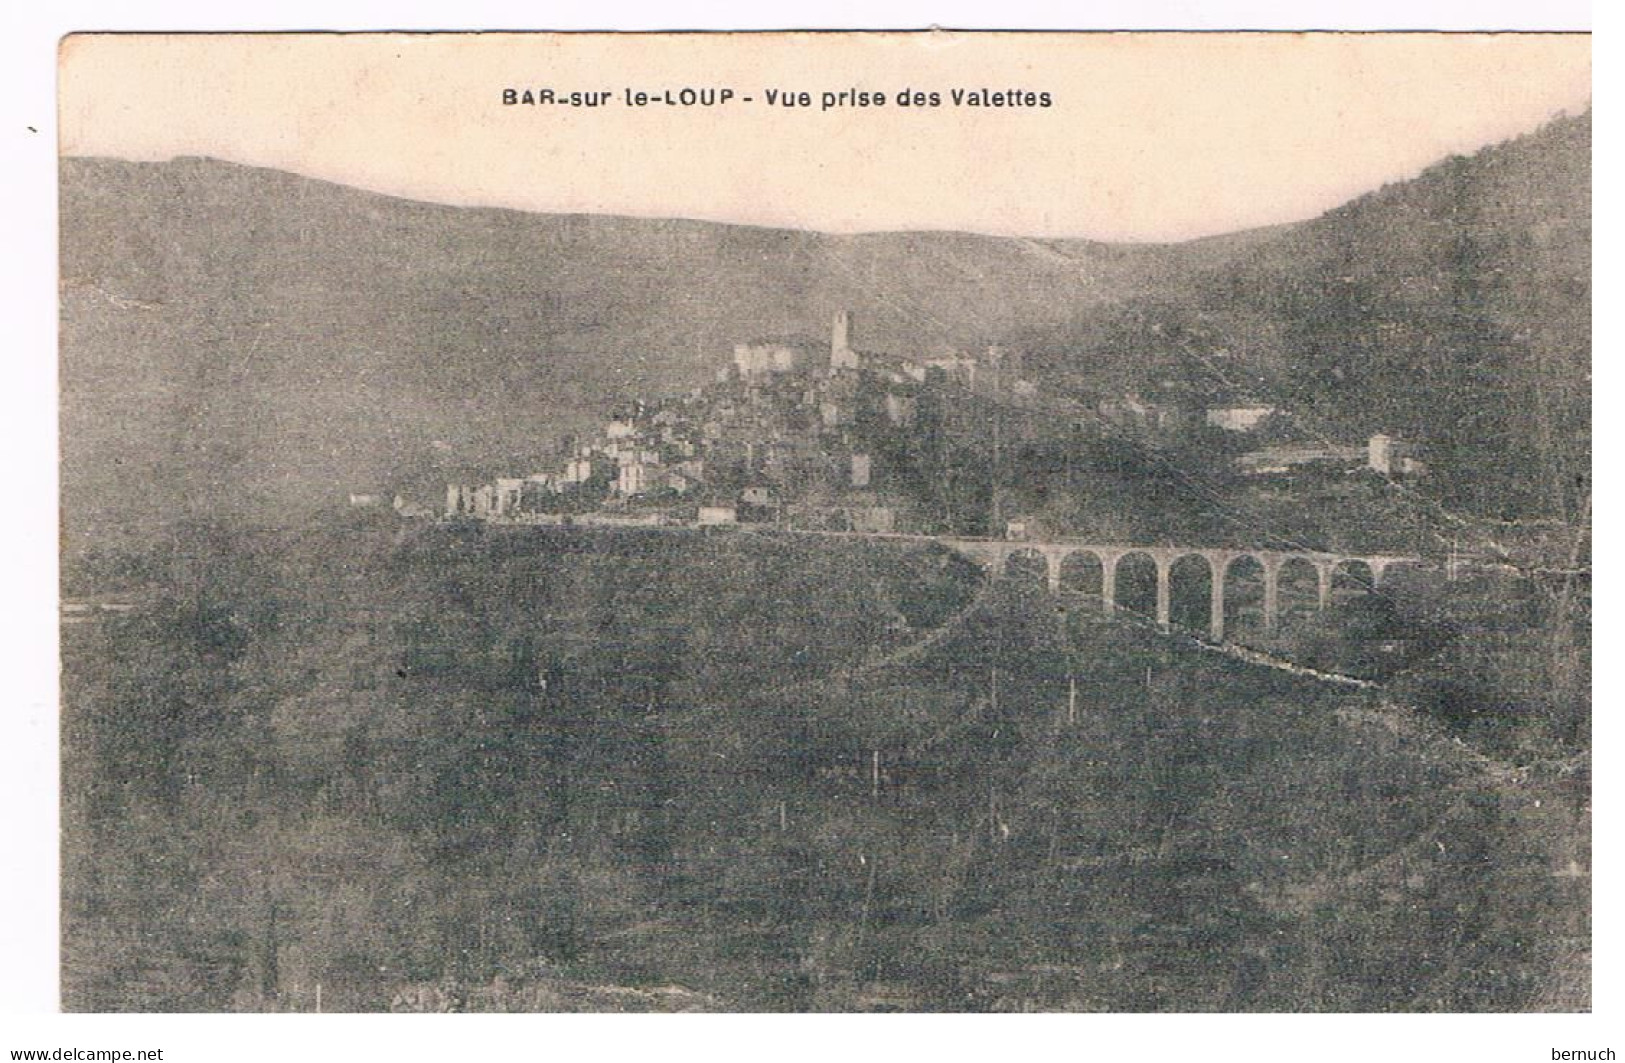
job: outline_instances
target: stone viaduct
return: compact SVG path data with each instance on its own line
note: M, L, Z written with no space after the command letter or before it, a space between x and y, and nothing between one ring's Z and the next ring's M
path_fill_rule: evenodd
M1118 567L1127 559L1140 554L1154 563L1156 574L1156 622L1165 629L1171 624L1173 566L1186 557L1199 557L1207 564L1210 590L1209 633L1216 642L1225 638L1225 582L1234 563L1249 558L1262 569L1264 625L1271 632L1279 625L1281 576L1284 568L1295 563L1310 565L1316 576L1318 610L1323 611L1331 604L1334 580L1340 569L1352 569L1357 563L1369 569L1371 589L1379 588L1387 570L1394 565L1419 563L1419 558L1398 556L1365 556L1305 551L1287 551L1165 546L1103 545L1074 542L938 538L939 542L977 562L995 576L1014 576L1018 563L1035 568L1041 560L1050 591L1063 592L1063 577L1069 561L1077 560L1098 566L1102 606L1107 615L1118 609Z

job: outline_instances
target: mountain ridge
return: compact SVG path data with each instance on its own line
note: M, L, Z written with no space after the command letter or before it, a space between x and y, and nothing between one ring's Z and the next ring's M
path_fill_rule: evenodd
M619 399L681 392L709 380L737 341L779 334L819 343L835 310L856 311L859 346L902 353L1000 343L1031 351L1049 386L1072 392L1136 385L1173 364L1190 372L1190 350L1231 342L1237 373L1344 430L1359 420L1335 415L1338 389L1302 386L1294 365L1330 380L1339 343L1372 356L1368 382L1427 345L1411 342L1380 358L1373 321L1436 322L1440 305L1456 313L1475 275L1502 269L1550 215L1569 225L1575 182L1556 187L1553 203L1478 209L1475 225L1509 245L1490 259L1478 246L1451 261L1449 245L1478 230L1446 219L1427 227L1380 222L1409 194L1493 199L1484 188L1526 189L1546 158L1572 171L1577 124L1589 151L1589 115L1439 166L1308 221L1173 244L1117 244L937 232L826 234L709 222L446 206L368 192L277 171L191 157L156 163L68 157L61 162L63 527L66 540L83 543L150 531L184 518L289 522L354 490L419 489L470 470L550 464L556 437L586 428ZM1575 345L1574 307L1589 300L1589 280L1549 307L1494 294L1477 318L1503 332L1527 318L1567 349ZM1576 287L1573 240L1538 246L1524 271L1544 294L1553 275ZM1460 275L1443 294L1395 290L1385 261ZM1363 260L1359 289L1382 305L1376 318L1330 278L1341 258ZM1556 431L1569 432L1578 398L1566 384ZM1394 427L1414 433L1428 404L1416 401ZM1578 362L1567 353L1546 377L1572 379Z

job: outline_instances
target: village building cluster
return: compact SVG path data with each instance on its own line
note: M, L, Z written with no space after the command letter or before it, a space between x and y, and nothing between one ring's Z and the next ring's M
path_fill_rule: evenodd
M1032 438L1035 426L1058 421L1158 447L1201 433L1255 442L1232 462L1241 477L1287 476L1307 470L1373 471L1389 477L1421 475L1426 469L1414 447L1384 434L1372 436L1365 447L1293 443L1275 406L1249 400L1216 405L1147 399L1134 392L1101 398L1092 406L1045 394L1025 374L1022 354L991 346L975 356L950 350L913 358L863 349L856 342L854 314L843 310L834 316L826 344L770 338L739 343L713 383L676 398L625 403L591 437L568 440L554 468L480 483L448 483L443 511L446 518L515 523L608 523L787 524L806 529L886 533L907 527L911 496L886 459L921 429L922 407L931 410L935 428L951 427L997 452L998 424L969 423L995 407L1003 411L1007 439Z
M923 395L929 391L1036 397L1038 388L1020 376L1020 359L993 347L978 356L949 352L915 359L866 350L855 346L854 314L843 310L833 318L827 346L774 338L739 343L713 384L673 399L632 402L617 410L592 438L575 440L557 468L478 484L447 484L444 514L449 518L546 523L594 506L593 520L646 522L674 512L702 524L793 522L800 527L876 532L894 531L905 500L889 481L891 472L875 449L876 441L914 429Z
M1154 448L1185 440L1200 426L1249 442L1251 446L1232 460L1235 473L1248 478L1289 476L1309 472L1372 472L1391 479L1424 476L1429 471L1418 446L1385 433L1372 434L1364 445L1303 441L1287 416L1275 406L1251 401L1208 406L1197 411L1175 402L1149 400L1134 392L1098 401L1099 422Z

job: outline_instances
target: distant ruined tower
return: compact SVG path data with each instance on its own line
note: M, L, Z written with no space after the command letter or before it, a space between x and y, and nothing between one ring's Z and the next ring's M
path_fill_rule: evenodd
M860 366L858 356L851 346L852 312L844 309L836 314L833 321L830 355L830 372L834 373L844 369L856 369Z

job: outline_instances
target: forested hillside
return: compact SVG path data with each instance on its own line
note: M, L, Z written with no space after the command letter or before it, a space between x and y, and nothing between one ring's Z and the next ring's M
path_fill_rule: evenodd
M1565 986L1587 964L1586 879L1552 873L1586 862L1587 778L1570 767L1525 767L1507 779L1449 736L1369 695L1215 657L1080 608L1063 623L1048 598L1004 583L983 587L946 553L702 534L675 554L663 536L433 530L398 538L386 524L349 523L289 536L198 536L213 552L169 559L168 593L134 614L70 628L64 643L64 1001L71 1010L312 1009L317 984L328 1010L418 1009L1037 1010L1494 1010L1583 1006Z
M1058 382L1081 391L1105 379L1120 387L1171 379L1194 392L1269 401L1292 413L1304 435L1357 440L1379 431L1426 443L1438 475L1427 488L1449 504L1485 516L1579 519L1589 496L1590 426L1590 115L1560 119L1529 136L1441 162L1413 180L1385 187L1310 222L1277 230L1210 272L1178 278L1146 297L1082 310L1063 328L1036 327L1022 341L1038 354Z

